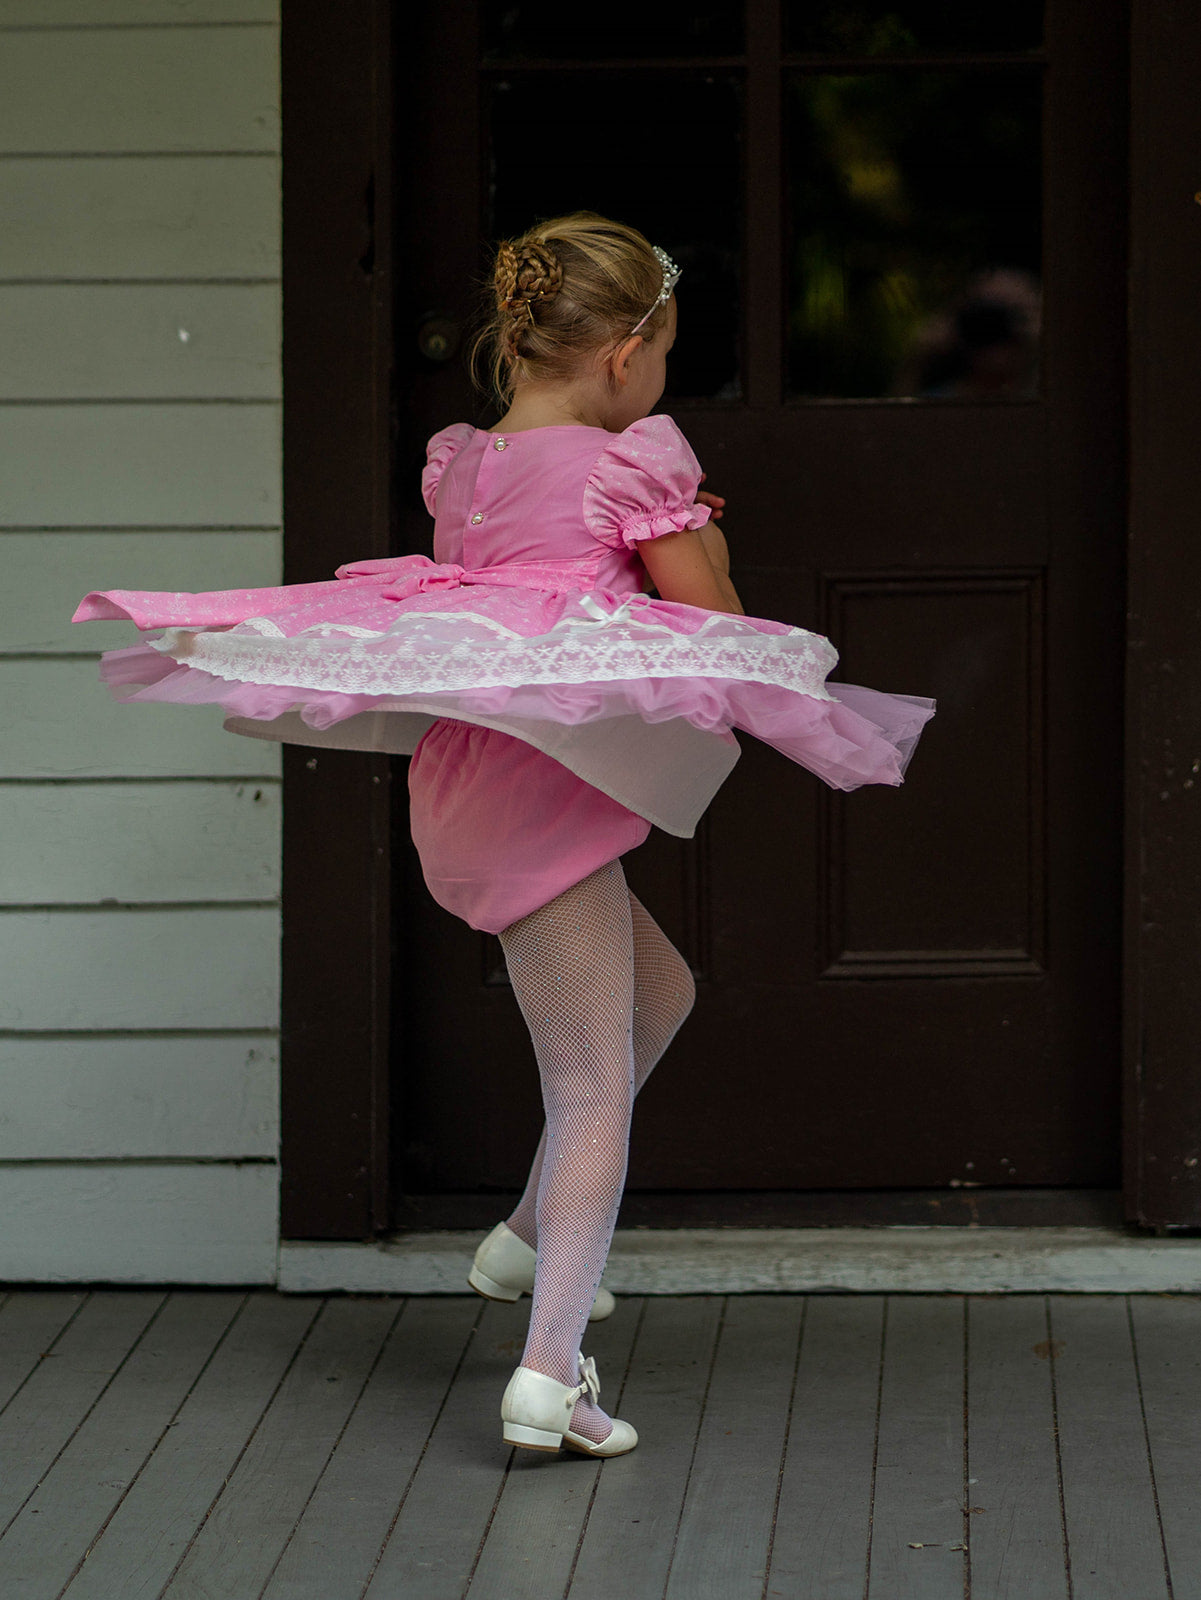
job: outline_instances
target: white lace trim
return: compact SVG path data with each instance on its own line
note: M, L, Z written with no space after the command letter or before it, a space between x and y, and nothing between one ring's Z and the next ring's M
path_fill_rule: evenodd
M472 612L412 612L384 632L344 624L317 624L288 639L262 628L263 619L250 619L254 632L210 632L171 628L152 647L172 658L226 680L352 694L394 696L501 687L614 682L644 679L730 679L779 686L823 700L834 699L822 685L839 658L836 649L823 637L795 627L784 634L766 634L732 615L712 614L694 635L678 633L663 625L605 612L585 595L580 603L590 616L565 618L544 634L528 638Z
M266 617L253 617L242 622L238 626L245 628L247 632L266 637L277 638L286 638L287 636L277 623Z

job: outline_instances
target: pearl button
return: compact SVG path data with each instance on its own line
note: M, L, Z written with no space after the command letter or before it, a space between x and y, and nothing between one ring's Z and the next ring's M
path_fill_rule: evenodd
M473 524L479 525L484 519L483 513L477 511L471 518L472 525Z
M507 440L501 437L496 440L494 448L498 451L503 451L507 446Z

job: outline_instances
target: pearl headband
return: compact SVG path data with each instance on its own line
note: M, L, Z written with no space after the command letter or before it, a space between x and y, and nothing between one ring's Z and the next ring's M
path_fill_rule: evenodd
M656 300L639 321L630 331L630 337L640 329L661 304L665 304L669 299L682 271L661 247L654 245L653 250L663 272L663 285Z

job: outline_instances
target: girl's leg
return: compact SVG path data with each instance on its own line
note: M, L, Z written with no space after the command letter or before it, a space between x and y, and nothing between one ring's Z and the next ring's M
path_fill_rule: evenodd
M634 1088L633 1033L634 973L632 911L620 861L611 862L500 933L512 985L531 1034L540 1072L547 1136L537 1195L537 1256L530 1326L521 1363L566 1384L577 1384L581 1340L609 1249L625 1179ZM571 1427L599 1444L611 1432L611 1419L584 1399L575 1406Z
M632 891L628 891L632 917L634 964L634 1005L633 1036L635 1095L639 1091L692 1009L695 998L695 983L687 963ZM523 1195L506 1225L533 1248L537 1240L537 1197L546 1143L546 1130L544 1126Z

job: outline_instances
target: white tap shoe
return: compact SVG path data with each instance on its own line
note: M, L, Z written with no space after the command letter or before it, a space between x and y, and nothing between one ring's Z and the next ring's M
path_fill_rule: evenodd
M578 1366L583 1381L572 1387L525 1366L516 1367L500 1403L505 1443L554 1453L563 1447L594 1457L603 1458L628 1452L636 1446L639 1437L631 1424L619 1419L612 1419L612 1432L599 1444L571 1430L569 1425L576 1402L586 1396L595 1404L599 1403L600 1386L594 1358L580 1355Z
M489 1299L510 1302L516 1301L522 1293L532 1293L535 1275L536 1251L500 1221L476 1249L473 1266L468 1275L468 1283L476 1292ZM612 1294L602 1284L596 1294L588 1321L600 1321L612 1314L616 1303Z

